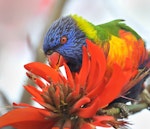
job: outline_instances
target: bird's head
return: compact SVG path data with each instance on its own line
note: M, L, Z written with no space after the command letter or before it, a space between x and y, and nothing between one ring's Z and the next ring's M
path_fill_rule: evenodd
M62 66L64 61L67 63L71 70L72 71L78 71L80 68L82 61L82 46L86 44L85 39L86 41L86 37L82 30L80 29L79 28L76 22L71 16L66 16L68 17L64 17L57 20L52 24L45 37L43 47L44 53L47 55L50 65L55 68L58 67Z

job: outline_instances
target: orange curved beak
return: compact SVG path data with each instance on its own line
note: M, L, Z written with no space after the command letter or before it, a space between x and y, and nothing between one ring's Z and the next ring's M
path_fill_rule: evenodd
M59 69L59 67L63 66L64 63L66 63L66 61L63 56L56 52L54 52L50 55L47 55L48 61L51 67L57 70Z

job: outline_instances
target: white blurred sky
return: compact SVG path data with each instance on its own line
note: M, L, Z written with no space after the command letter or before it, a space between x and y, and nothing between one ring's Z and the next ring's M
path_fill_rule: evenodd
M47 5L39 6L42 4L42 0L11 0L13 1L7 0L0 0L0 90L3 91L8 98L10 102L19 101L19 96L21 96L23 89L22 85L24 84L26 79L25 76L25 71L23 65L30 62L34 59L34 55L30 49L26 41L27 35L30 35L32 42L36 49L37 44L43 35L43 29L46 25L45 24L49 18L47 17L50 12L54 5ZM63 10L62 15L63 16L70 14L77 14L92 22L96 24L100 24L118 18L125 19L127 24L134 28L145 40L147 43L147 48L150 48L150 7L149 9L150 1L148 0L68 0L68 2ZM131 129L142 129L140 128L150 129L148 120L150 120L150 113L146 110L142 111L142 112L130 117L129 120L133 124ZM50 0L53 2L58 2L61 0ZM50 1L46 0L44 1Z

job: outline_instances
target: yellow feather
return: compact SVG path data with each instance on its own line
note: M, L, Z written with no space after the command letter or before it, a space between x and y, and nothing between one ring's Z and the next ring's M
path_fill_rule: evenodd
M77 15L71 15L71 17L75 20L78 27L86 34L87 38L91 39L91 40L95 41L95 43L99 41L97 36L97 32L95 28L94 29L94 25L90 23L81 17Z
M126 60L126 59L132 55L132 50L133 52L132 46L125 42L125 40L112 35L110 40L109 42L110 46L109 50L108 59L107 57L108 63L109 65L113 65L111 64L115 62L114 61L118 64L119 64L124 67Z

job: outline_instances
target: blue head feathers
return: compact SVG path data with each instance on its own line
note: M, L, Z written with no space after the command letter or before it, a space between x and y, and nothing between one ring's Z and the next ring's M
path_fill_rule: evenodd
M57 52L64 57L67 62L68 65L72 71L78 71L81 65L82 61L82 46L85 45L86 45L85 40L85 35L77 26L76 22L69 16L65 17L64 17L57 20L52 24L46 35L44 40L43 49L46 55L47 54L52 54L53 52Z

